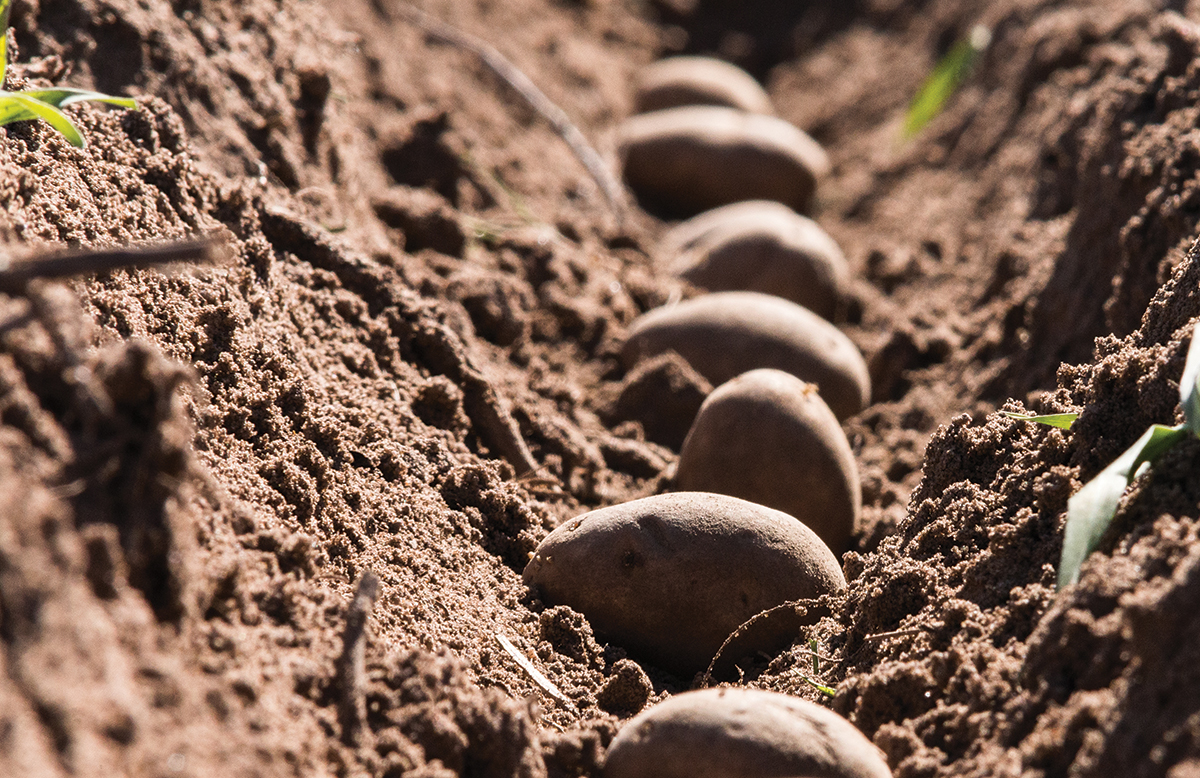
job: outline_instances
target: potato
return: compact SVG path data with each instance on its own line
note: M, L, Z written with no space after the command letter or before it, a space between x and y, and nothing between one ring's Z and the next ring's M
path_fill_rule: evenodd
M830 321L834 319L850 275L846 259L833 239L813 221L775 201L750 201L724 206L704 213L676 226L665 235L658 253L667 262L671 272L703 288L715 291L738 290L757 291L782 297L805 307Z
M784 602L842 590L846 583L834 554L812 531L787 514L733 497L707 493L681 492L653 496L583 514L558 527L542 541L523 573L524 582L537 590L545 603L567 605L585 615L598 635L665 669L687 677L706 668L725 638L756 613Z
M675 485L682 490L704 490L734 496L783 511L805 523L838 555L846 551L861 510L861 489L853 453L839 423L813 385L776 369L757 369L741 375L716 388L704 402L680 451Z
M849 721L821 706L796 697L757 689L717 688L681 693L637 715L620 730L606 754L604 778L761 778L765 776L793 776L797 778L888 778L892 775L880 751Z
M623 122L618 140L625 182L652 209L692 214L730 203L756 199L776 200L803 214L811 211L817 180L828 172L829 162L824 150L808 135L782 119L714 106L687 106L637 115Z
M658 61L643 69L639 75L635 90L636 112L642 113L689 105L709 105L722 106L760 114L773 114L770 99L763 88L750 74L734 65L711 57L691 56L677 56Z
M839 420L860 412L870 400L870 380L864 359L852 342L835 327L812 312L782 298L755 292L716 292L678 304L655 309L634 320L622 349L622 359L628 368L645 359L672 349L715 386L752 369L770 367L783 370L818 386L819 392Z

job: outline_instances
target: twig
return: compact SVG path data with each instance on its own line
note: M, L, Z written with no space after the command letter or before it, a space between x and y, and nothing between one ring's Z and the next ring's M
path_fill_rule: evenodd
M339 693L338 712L343 742L349 746L359 746L367 729L365 652L366 625L378 594L379 578L372 571L364 571L359 581L352 601L347 611L342 652L337 663L337 680Z
M572 711L576 710L574 703L568 698L541 672L501 633L495 633L495 638L505 650L538 687L551 697Z
M179 262L200 263L216 261L218 255L217 242L211 239L200 239L165 244L114 249L59 252L38 255L10 263L0 269L0 292L22 294L30 282L36 279L53 279L108 272L121 268L141 268Z
M866 636L862 640L865 642L879 641L896 637L900 637L922 633L924 628L912 628L908 629L895 630L888 632L878 633Z
M397 3L389 7L407 21L420 28L433 40L462 48L472 53L497 76L522 97L531 108L548 122L563 139L599 187L619 222L624 220L627 205L623 189L598 153L560 107L552 101L519 69L490 44L442 21L409 4Z

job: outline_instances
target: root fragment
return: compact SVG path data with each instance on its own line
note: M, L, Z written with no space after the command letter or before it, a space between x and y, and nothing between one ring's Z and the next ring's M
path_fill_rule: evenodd
M338 713L343 743L352 747L361 746L369 730L367 726L365 653L367 621L376 601L380 581L377 575L368 570L362 574L347 612L342 652L337 662Z

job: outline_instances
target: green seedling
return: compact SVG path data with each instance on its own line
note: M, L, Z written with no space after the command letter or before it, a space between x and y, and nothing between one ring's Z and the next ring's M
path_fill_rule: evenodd
M1078 417L1079 413L1067 413L1040 415L1029 415L1010 412L1000 412L1005 416L1017 420L1030 421L1062 429L1068 429Z
M1193 331L1183 373L1180 380L1180 391L1184 422L1177 426L1153 425L1128 449L1069 499L1062 554L1058 572L1058 585L1060 589L1078 580L1082 563L1095 550L1114 518L1122 496L1130 484L1149 469L1163 455L1188 436L1200 436L1200 323ZM1038 417L1005 414L1012 417L1063 427L1069 426L1075 414L1060 414Z
M819 677L821 670L819 642L814 638L808 640L808 646L811 657L812 665L812 673L814 677ZM811 677L805 675L801 675L801 679L806 683L823 694L829 697L834 697L836 694L836 690L830 687L817 682Z
M15 92L0 89L0 126L19 121L42 119L57 130L74 146L82 148L86 143L81 133L61 109L70 104L83 101L98 101L131 109L137 106L133 99L110 96L92 91L62 87L28 89ZM8 57L7 37L11 0L0 0L0 87L2 87L7 73Z
M905 140L912 138L942 111L947 101L972 72L979 57L989 46L992 38L991 31L983 25L975 25L966 38L956 43L934 68L910 103L905 119L902 133Z
M820 684L805 676L803 680L815 689L828 697L832 697L836 696L836 690L830 687Z

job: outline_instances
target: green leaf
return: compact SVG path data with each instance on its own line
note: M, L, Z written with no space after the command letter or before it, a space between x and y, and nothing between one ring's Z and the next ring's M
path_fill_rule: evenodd
M66 115L56 107L20 93L0 93L0 125L25 119L38 118L44 120L61 133L72 145L82 148L85 144L82 135Z
M1192 434L1200 436L1200 322L1193 330L1192 337L1180 382L1181 405L1185 420L1184 425Z
M1028 415L1002 411L1001 414L1012 419L1026 421L1030 421L1062 429L1068 429L1078 417L1079 413L1066 413L1042 415Z
M59 108L82 101L97 101L116 105L127 108L136 108L136 102L130 98L115 97L87 90L68 88L46 88L14 92L0 91L0 126L17 121L44 119L64 135L71 144L82 148L84 140L78 129Z
M836 690L830 687L818 683L806 676L802 676L803 680L811 686L827 696L832 697L836 696Z
M956 43L939 62L910 103L903 127L903 138L908 139L916 135L925 125L939 114L950 97L970 74L978 57L991 42L991 31L983 25L977 25L971 31L968 37Z
M80 101L96 101L133 109L137 107L135 99L118 97L87 90L61 87L53 88L34 89L24 90L18 93L57 107L63 107Z
M0 89L2 89L6 75L8 62L8 50L7 41L9 22L9 17L11 9L11 0L0 0Z
M28 110L21 101L9 98L16 93L0 91L0 126L17 121L38 119L38 115Z
M1094 550L1110 525L1125 490L1145 464L1151 464L1188 434L1188 430L1182 425L1174 427L1155 425L1150 428L1126 451L1069 499L1062 554L1058 572L1058 588L1078 581L1080 569L1087 556Z

